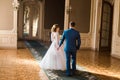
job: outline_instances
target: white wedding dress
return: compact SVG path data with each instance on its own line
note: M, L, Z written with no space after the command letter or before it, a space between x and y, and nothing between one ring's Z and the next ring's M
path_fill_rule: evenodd
M63 48L63 46L60 47L58 51L57 48L59 45L60 37L59 33L55 32L52 32L51 35L51 40L52 42L48 50L40 63L40 67L44 69L59 70L65 70L66 68L65 61L66 63L65 59L65 56Z

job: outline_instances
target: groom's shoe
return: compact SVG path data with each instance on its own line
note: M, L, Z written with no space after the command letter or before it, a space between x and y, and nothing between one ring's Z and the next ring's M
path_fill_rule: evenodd
M71 74L66 74L66 76L71 77L73 75Z
M70 73L66 73L66 76L72 76L72 74Z
M73 70L72 73L74 75L76 75L80 72L77 70Z

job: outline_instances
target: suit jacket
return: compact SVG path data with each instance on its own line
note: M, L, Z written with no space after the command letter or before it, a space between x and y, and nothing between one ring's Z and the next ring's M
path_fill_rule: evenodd
M81 44L81 41L79 32L74 29L70 28L70 29L64 31L62 37L62 38L59 45L60 47L63 43L65 39L64 50L67 51L75 51L79 49Z

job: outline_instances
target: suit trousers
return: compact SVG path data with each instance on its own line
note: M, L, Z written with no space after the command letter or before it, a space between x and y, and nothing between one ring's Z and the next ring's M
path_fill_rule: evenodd
M71 69L71 59L72 61L72 71L75 71L76 69L76 51L65 51L66 55L66 75L71 75L72 74Z

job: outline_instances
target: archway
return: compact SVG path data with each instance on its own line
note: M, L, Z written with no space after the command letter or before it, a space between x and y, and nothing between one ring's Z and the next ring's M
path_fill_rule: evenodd
M41 16L42 12L41 13L42 8L42 4L41 6L42 2L39 0L19 0L20 6L19 5L18 18L18 25L17 32L18 36L17 34L18 39L17 37L18 43L18 47L24 47L20 45L23 44L24 39L25 40L39 40L40 38L40 33L41 35L40 30L40 26L41 28L40 24L42 23L41 18L42 14Z

